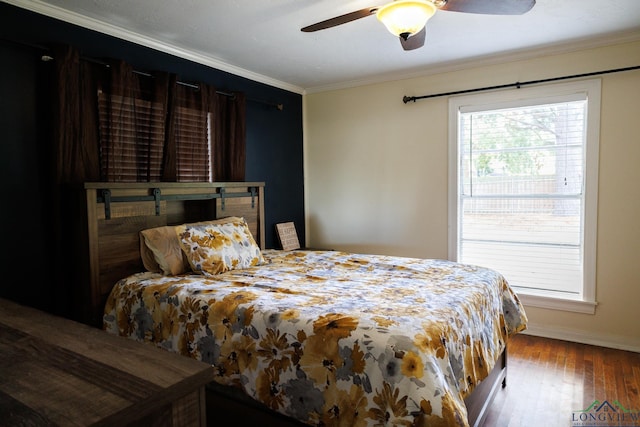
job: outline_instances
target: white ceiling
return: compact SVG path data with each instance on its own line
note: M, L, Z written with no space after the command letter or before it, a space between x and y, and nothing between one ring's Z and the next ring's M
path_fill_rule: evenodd
M299 29L316 22L367 7L379 6L386 3L367 0L48 0L2 0L8 3L166 52L261 82L299 93L307 93L385 80L416 76L456 68L469 61L497 61L509 58L524 58L544 52L564 51L577 48L640 39L640 0L539 0L529 13L516 16L496 16L440 11L428 22L425 46L413 51L404 51L399 43L373 15L340 26L311 33L303 33Z

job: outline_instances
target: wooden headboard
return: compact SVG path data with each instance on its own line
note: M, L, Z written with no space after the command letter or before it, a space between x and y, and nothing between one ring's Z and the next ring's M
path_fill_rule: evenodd
M265 234L264 219L264 182L201 183L85 183L81 203L87 208L79 232L84 235L80 242L79 256L86 267L83 274L86 278L77 281L76 292L78 311L76 315L80 321L101 328L104 305L112 288L118 280L134 273L144 271L140 255L139 232L144 229L167 225L173 225L232 216L244 217L260 247L264 249Z

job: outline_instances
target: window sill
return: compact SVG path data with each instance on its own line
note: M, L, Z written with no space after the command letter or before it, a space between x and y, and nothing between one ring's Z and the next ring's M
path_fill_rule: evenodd
M519 298L523 305L528 306L548 309L566 311L587 314L594 314L598 302L587 301L580 299L574 299L563 297L538 295L528 294L521 291L517 291L518 298Z

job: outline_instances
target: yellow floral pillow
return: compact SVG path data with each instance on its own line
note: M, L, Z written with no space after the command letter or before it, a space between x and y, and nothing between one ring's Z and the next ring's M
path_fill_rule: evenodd
M261 252L252 235L246 222L243 218L233 218L235 220L221 224L186 224L175 228L182 249L193 271L199 273L215 275L230 270L246 268L264 263L264 259Z

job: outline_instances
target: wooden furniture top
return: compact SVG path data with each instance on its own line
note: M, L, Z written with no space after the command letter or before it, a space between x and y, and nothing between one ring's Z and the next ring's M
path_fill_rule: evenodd
M201 413L184 413L185 418L206 419L204 404L204 385L213 380L214 372L211 365L122 337L115 336L93 327L55 316L0 298L0 416L11 425L125 425L144 417L148 419L162 409L196 392L198 401L192 409ZM169 417L177 417L169 411Z

